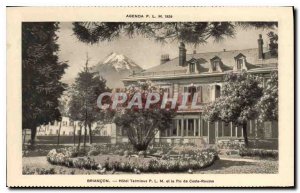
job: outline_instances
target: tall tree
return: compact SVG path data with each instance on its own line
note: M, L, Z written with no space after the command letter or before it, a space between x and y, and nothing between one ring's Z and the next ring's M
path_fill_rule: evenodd
M57 138L57 146L61 145L60 144L60 139L61 127L62 121L60 121L59 126Z
M272 31L271 31L266 35L268 35L270 43L269 44L269 49L272 56L277 57L278 55L278 35Z
M235 73L227 74L225 78L225 83L222 88L222 95L214 102L206 106L204 113L204 115L207 120L212 122L217 121L222 121L228 123L232 122L235 126L242 126L245 143L245 146L248 147L247 121L254 119L258 117L258 113L256 107L256 105L261 97L263 93L263 89L261 85L261 81L259 77L255 76L244 71L241 73Z
M22 25L22 129L31 129L31 143L34 145L36 133L36 127L40 125L47 124L55 120L60 121L61 119L61 114L58 108L59 104L58 99L65 89L67 84L63 84L60 80L65 71L68 66L65 62L59 62L58 57L59 45L56 43L58 38L56 32L59 28L58 23L52 22L23 22Z
M127 101L118 107L115 114L114 121L119 128L126 130L129 140L135 149L139 151L143 151L146 150L149 144L154 138L158 131L163 131L171 126L172 119L175 115L176 108L174 109L170 109L170 103L166 103L166 108L161 108L163 94L161 90L157 87L153 85L149 82L140 82L134 86L130 86L126 89L127 97ZM153 93L157 93L159 97L156 97L160 100L156 103L152 104L147 108L145 108L148 96L153 100L150 94L155 94ZM128 107L128 104L132 101L134 96L141 96L135 100L138 100L133 102L141 101L140 106L135 105Z
M59 97L59 103L58 108L61 114L61 116L68 117L68 105L67 105L69 101L67 95L63 93L61 97L60 99ZM61 120L59 124L57 139L57 145L60 145L60 137L61 129L62 119L59 120Z
M195 46L206 43L209 38L218 41L223 39L226 37L234 37L236 28L239 27L248 28L252 27L257 28L265 28L272 29L277 27L277 22L73 22L73 29L74 33L79 40L86 43L91 43L91 44L103 41L111 41L123 35L131 38L132 37L140 35L145 37L150 38L162 43L176 41L194 45Z
M104 116L102 111L97 108L97 99L100 94L104 92L109 92L110 90L106 85L106 81L102 78L95 72L91 72L88 67L88 58L86 64L86 65L83 71L80 72L75 80L75 84L72 86L71 95L71 99L69 105L69 113L72 120L76 121L80 121L84 126L84 146L85 148L87 132L87 127L89 130L89 140L92 144L92 132L91 127L93 122L103 119Z
M277 121L278 119L278 73L277 71L273 71L271 74L270 79L268 79L266 83L263 91L263 95L259 101L257 107L257 108L259 112L259 120L262 121Z

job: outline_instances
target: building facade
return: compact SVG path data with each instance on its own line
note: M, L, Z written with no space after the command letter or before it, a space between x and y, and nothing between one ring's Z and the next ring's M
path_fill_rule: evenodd
M62 121L61 122L57 121L52 122L54 123L50 123L47 125L42 125L38 127L37 128L37 136L57 136L60 129L60 136L73 136L75 131L75 135L80 135L80 131L83 136L84 132L83 125L78 121L73 121L68 117L62 117ZM114 125L110 124L105 124L105 125L97 123L93 123L91 127L92 127L92 132L96 132L94 134L98 135L99 136L111 136ZM89 135L89 129L87 129L87 135Z
M272 56L269 50L263 46L263 40L261 35L259 35L257 48L241 50L233 50L229 51L223 50L219 52L196 53L195 51L190 54L187 53L184 43L179 44L179 56L171 60L168 55L162 55L160 65L151 68L138 73L134 74L123 80L125 86L136 84L137 81L145 81L150 80L156 84L171 96L178 93L189 92L192 96L196 91L198 94L198 104L203 107L206 104L212 102L221 95L224 82L224 76L228 73L239 73L243 70L262 77L264 85L269 77L271 72L277 70L278 64L278 60L277 56ZM164 131L157 134L155 141L159 142L178 143L214 144L220 141L233 140L243 141L243 131L241 127L237 127L231 123L216 122L212 123L206 121L203 117L203 109L197 110L187 109L178 111L173 121L172 127ZM277 122L270 122L260 123L256 120L252 120L248 122L248 138L260 138L277 140L278 136L278 126Z

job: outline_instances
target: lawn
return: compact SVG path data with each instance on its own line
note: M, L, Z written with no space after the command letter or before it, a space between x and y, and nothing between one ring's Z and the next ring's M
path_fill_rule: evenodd
M215 161L213 165L206 168L200 170L194 171L194 173L209 174L236 174L257 173L278 173L278 161L274 160L262 160L241 158L239 159L235 158L223 157L221 155L220 160ZM97 174L97 172L92 170L79 169L69 168L62 166L50 165L52 164L48 163L45 156L39 157L23 157L23 167L28 167L32 169L35 168L44 168L46 169L53 168L63 174L68 174L73 171L76 174ZM96 162L102 162L108 158L113 161L113 160L128 159L124 157L116 155L100 155L96 156L92 156ZM132 159L144 159L143 161L149 160L149 158L129 158ZM115 174L125 173L123 172L115 172ZM111 174L110 170L107 174Z

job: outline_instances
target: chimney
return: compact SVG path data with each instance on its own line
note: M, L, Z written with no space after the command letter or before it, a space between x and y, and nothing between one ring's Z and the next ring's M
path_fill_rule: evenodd
M223 49L223 52L226 52L226 49Z
M179 48L179 66L184 66L186 61L186 53L185 44L182 42L181 41Z
M264 58L263 47L263 41L262 36L263 35L259 34L258 45L258 57L259 59L263 59Z
M170 60L169 55L170 54L163 54L165 55L161 55L160 64L163 64L169 61Z

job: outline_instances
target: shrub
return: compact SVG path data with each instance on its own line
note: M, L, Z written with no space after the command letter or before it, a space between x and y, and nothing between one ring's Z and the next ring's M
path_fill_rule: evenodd
M24 168L23 166L22 170L22 174L25 175L34 175L32 174L41 175L48 175L55 174L57 173L54 168L47 169L43 168L39 168L31 169L27 167Z
M139 151L138 154L139 157L145 157L146 156L146 152L144 151Z
M129 157L130 156L130 152L128 151L124 151L124 155L125 157Z
M254 157L267 158L271 158L278 159L278 151L276 150L272 150L256 149L251 149L241 148L239 151L239 155L243 157L245 156Z
M101 153L95 150L90 150L87 154L87 156L96 156L100 154Z
M219 140L217 144L217 147L220 149L232 149L237 150L244 147L245 146L243 141L241 140Z

